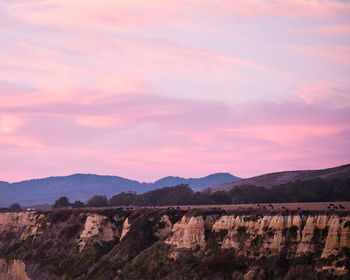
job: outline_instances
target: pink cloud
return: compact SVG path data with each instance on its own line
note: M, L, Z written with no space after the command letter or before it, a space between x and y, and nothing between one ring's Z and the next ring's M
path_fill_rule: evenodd
M350 25L327 25L325 26L324 26L313 28L298 30L298 32L303 33L311 34L314 33L323 35L328 36L346 36L350 34Z
M290 48L295 54L273 53L276 48L269 55L263 52L273 34L265 34L266 39L262 40L259 34L243 35L235 30L242 24L247 24L245 17L257 24L253 19L284 19L309 20L314 18L340 25L342 15L349 15L349 3L333 1L265 1L261 0L239 1L203 1L180 2L176 1L138 1L134 2L106 1L97 4L92 1L39 1L28 3L1 3L6 17L3 29L18 40L7 40L0 55L0 59L5 65L0 67L5 74L3 79L13 83L28 83L34 88L51 93L35 100L50 99L60 101L78 98L94 99L93 95L76 97L74 92L84 89L86 95L88 89L92 91L120 93L139 91L141 84L147 84L155 92L173 96L178 93L173 84L182 85L185 89L181 96L199 97L201 90L206 98L210 95L215 98L228 100L231 92L240 92L239 98L243 99L248 86L258 88L266 92L270 90L268 84L279 84L278 80L289 76L289 68L277 69L270 61L269 56L283 62L283 54L296 62L300 61L300 53L312 54L311 65L318 61L320 57L327 60L348 64L348 46L314 46L291 44ZM179 33L195 39L192 43L177 37ZM34 32L25 36L25 26L32 28ZM157 31L163 26L170 33L166 34ZM201 44L202 37L206 38L212 44ZM245 52L252 46L259 46L253 51ZM3 71L2 67L6 70L10 66L16 70ZM253 76L256 83L250 83ZM305 79L312 75L308 74Z
M261 126L263 125L253 126L245 126L244 128L230 129L226 130L226 132L230 132L235 136L239 134L242 135L247 135L251 138L254 138L278 143L283 144L287 142L296 143L303 141L309 138L327 137L327 136L336 134L345 130L350 129L350 125L336 126L328 126L320 124L316 126L314 125L281 125L275 126L271 125Z
M321 83L319 84L309 85L305 85L299 86L297 90L296 89L296 94L300 96L307 104L311 104L313 103L315 99L320 99L320 96L327 94L328 90L332 88L335 85L331 83Z
M338 1L295 0L277 1L258 0L218 1L209 0L173 1L147 0L125 1L44 0L40 1L0 2L3 17L1 22L0 81L0 177L10 180L78 172L108 173L144 180L156 179L164 175L200 176L217 171L229 171L243 177L271 171L299 168L321 168L348 162L350 104L348 75L350 62L348 41L344 38L348 31L350 3Z
M350 10L348 3L342 1L294 0L275 1L259 0L220 1L206 0L203 1L195 0L185 2L152 0L150 1L142 0L130 2L120 1L105 1L97 3L93 1L40 1L32 3L22 3L18 4L6 3L2 4L4 10L11 14L15 14L17 18L25 20L32 23L53 23L74 28L86 24L92 26L101 25L105 27L117 25L136 26L146 24L152 24L156 21L159 23L170 23L179 24L183 20L189 20L207 14L224 14L251 17L285 17L289 18L302 17L324 17L344 15L348 14ZM189 13L193 10L197 10L197 14ZM45 9L44 14L38 7ZM79 20L77 21L77 12L79 12Z
M103 99L91 104L56 103L33 106L14 106L10 108L1 108L8 115L12 114L22 116L23 124L10 134L5 142L16 144L18 153L22 153L23 170L29 170L28 163L37 167L29 169L39 176L89 171L89 172L117 174L143 180L153 180L163 175L176 174L186 176L198 176L217 171L229 171L241 176L249 176L265 172L292 168L301 165L299 168L318 168L345 163L350 154L344 150L344 145L348 143L350 128L348 122L350 114L349 108L338 109L325 107L316 103L307 106L295 103L269 104L248 104L244 107L232 108L220 102L177 99L153 95L120 95L114 98ZM41 163L31 159L35 153L37 159L61 161L49 166L38 169ZM4 172L11 173L18 166L6 164L2 166ZM5 159L14 153L7 148L1 155ZM70 158L77 158L72 163ZM65 166L62 162L70 162ZM31 139L32 144L25 139Z
M21 119L17 117L14 115L3 114L1 115L0 116L0 134L7 134L15 132L21 124Z
M332 61L348 65L350 64L350 47L348 46L319 46L303 45L305 46L300 45L298 45L293 46L286 46L282 48L287 49L293 51L305 53L310 56L316 56L325 58Z
M298 86L295 92L306 104L321 103L328 104L329 106L342 107L347 107L349 103L350 98L349 93L349 89L340 87L334 83L328 82L321 82L319 83L302 85Z

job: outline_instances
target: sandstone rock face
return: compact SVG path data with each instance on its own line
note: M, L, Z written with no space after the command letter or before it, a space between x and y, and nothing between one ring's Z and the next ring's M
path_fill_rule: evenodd
M19 260L13 260L9 262L9 263L2 259L0 259L0 279L3 280L30 280L25 271L25 264L23 261Z
M241 253L247 252L246 250L251 248L256 245L257 241L261 240L259 251L261 255L275 254L281 251L287 241L295 246L295 255L301 255L309 252L313 252L315 243L319 242L324 244L324 248L322 254L322 258L325 258L332 254L337 255L341 248L350 248L350 217L343 217L322 215L312 216L301 216L297 215L289 216L278 215L274 216L264 216L252 218L247 216L223 216L218 219L212 227L212 231L219 232L225 230L227 234L220 245L224 249L232 248L239 249Z
M21 228L26 227L34 226L37 221L39 217L39 215L34 212L15 212L13 213L1 213L0 216L0 231L13 230L17 230Z
M336 255L344 247L350 248L350 217L340 217L336 215L329 216L325 215L306 216L294 215L265 215L252 217L248 215L236 215L210 216L205 217L199 216L185 216L178 222L172 225L168 216L164 215L159 221L163 227L159 227L155 235L164 239L166 243L178 248L186 248L193 249L198 246L203 249L206 245L205 230L215 232L225 231L225 235L220 244L221 249L234 248L244 252L255 246L259 246L260 256L279 253L286 242L295 244L295 255L301 255L314 251L315 241L323 242L322 258L326 258L332 254ZM114 224L107 220L107 217L97 214L89 213L87 216L83 231L80 233L79 246L81 251L90 239L97 241L111 241L118 237L123 238L130 229L131 224L128 218L125 219L121 233ZM36 237L40 232L39 221L45 216L33 212L21 212L17 213L0 213L0 232L15 231L20 231L20 239L24 240L30 236Z
M40 215L34 212L16 212L12 213L0 213L0 232L10 231L14 232L23 230L20 239L24 240L31 235L35 236L38 234L40 234L38 221L45 216L42 214Z
M111 222L107 221L107 217L101 215L95 214L88 214L85 223L84 228L80 235L79 242L80 252L84 248L89 240L93 238L98 242L100 241L104 241L106 242L114 240L118 236L117 229Z
M204 220L202 216L190 217L184 216L180 221L174 224L172 231L172 236L166 240L166 243L174 246L178 248L188 248L195 249L198 245L201 249L205 247L205 224Z
M297 242L300 240L300 231L302 220L300 216L282 216L278 215L276 216L261 216L253 218L248 216L223 216L213 225L212 230L218 232L225 230L228 232L222 243L222 248L225 249L231 248L240 249L245 252L244 248L247 249L259 245L261 254L266 254L271 251L277 253L282 249L286 238L286 230L291 229L294 231L292 241Z
M123 224L122 232L121 235L120 239L122 240L129 230L131 225L129 222L129 220L130 219L126 218Z
M350 248L350 216L344 216L339 214L301 215L264 214L245 215L225 214L227 215L209 214L202 216L192 216L187 213L180 219L178 211L176 218L171 216L171 212L161 212L161 214L148 217L151 221L152 232L148 234L161 246L163 242L171 246L164 246L168 251L168 256L173 257L180 256L185 249L194 250L196 254L205 254L214 252L208 250L235 249L234 254L258 260L264 256L269 257L283 253L288 259L312 253L315 258L326 258L333 254L344 259L344 248ZM139 220L126 218L130 213L107 217L102 214L84 212L75 214L63 222L54 222L51 215L47 216L33 212L22 213L0 213L0 248L7 248L9 244L25 244L30 248L38 240L44 244L61 233L74 222L80 221L71 244L74 249L79 255L83 255L94 243L102 244L106 242L120 239L120 245L131 240L123 239L130 229L131 225ZM32 264L27 263L27 275L25 263L21 260L13 259L8 261L0 260L0 279L9 280L27 280L31 272L30 268ZM340 275L346 275L348 271L345 266L337 265L328 262L333 258L329 258L324 267L318 266L318 270L336 271ZM254 279L259 270L252 268L245 274L244 279ZM172 224L173 218L179 222ZM142 239L142 233L141 226L140 239ZM119 246L118 241L114 245ZM65 237L68 241L70 236Z
M312 216L306 217L306 221L304 227L302 231L302 237L301 241L298 246L297 250L297 254L300 255L304 254L308 252L313 251L314 247L314 244L313 239L315 234L315 230L324 230L327 228L327 224L328 218L325 214L320 216Z
M337 255L340 249L346 247L350 247L350 226L344 226L346 225L350 225L350 217L346 217L341 219L337 216L332 216L328 221L327 226L329 227L324 249L322 255L323 258L325 258L332 254Z

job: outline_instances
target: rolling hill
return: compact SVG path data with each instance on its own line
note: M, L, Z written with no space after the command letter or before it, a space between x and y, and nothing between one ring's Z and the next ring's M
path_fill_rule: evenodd
M141 193L158 188L183 184L188 184L192 188L198 191L223 183L235 181L241 179L228 173L216 173L205 177L199 178L166 177L153 183L141 183L137 181L115 176L105 176L90 174L76 174L68 176L41 178L13 183L0 181L0 207L9 206L12 203L17 202L23 205L30 205L52 203L61 196L66 196L72 201L77 200L86 201L95 194L104 195L110 197L121 192L133 191L137 193Z
M326 169L314 170L309 170L289 171L270 173L262 175L244 179L238 181L216 185L208 189L212 192L221 191L227 191L231 190L234 186L251 185L262 186L268 188L279 185L291 182L302 181L310 180L318 178L324 179L341 178L350 178L350 164L340 166Z

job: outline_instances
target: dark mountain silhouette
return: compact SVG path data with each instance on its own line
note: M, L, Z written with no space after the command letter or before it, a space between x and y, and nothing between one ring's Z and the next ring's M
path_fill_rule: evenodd
M154 184L156 188L160 188L166 186L175 186L181 184L187 184L193 189L199 191L210 187L215 186L215 182L219 181L226 182L232 182L240 180L240 178L234 176L229 173L216 173L200 178L188 178L188 179L180 177L175 177L171 176L165 177L155 182L154 183Z
M188 184L192 188L196 190L201 190L218 184L235 181L241 179L228 173L217 173L201 178L192 178L188 179L180 177L166 177L153 183L141 183L137 181L115 176L105 176L90 174L76 174L68 176L41 178L13 183L9 183L0 181L0 206L8 206L14 202L18 202L22 205L30 205L52 203L61 196L67 196L72 201L77 200L86 201L96 194L103 195L110 197L121 192L125 192L132 191L138 193L143 193L157 188L182 184Z
M326 169L314 170L310 170L288 171L272 173L266 174L245 179L229 183L220 184L209 189L213 192L220 191L228 191L237 186L249 185L262 186L268 188L279 185L284 184L291 182L311 180L318 178L324 179L343 178L350 178L350 164L340 166Z

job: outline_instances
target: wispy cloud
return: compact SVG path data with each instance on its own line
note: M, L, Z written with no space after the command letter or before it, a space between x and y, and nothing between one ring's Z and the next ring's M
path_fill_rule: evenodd
M276 170L295 168L316 168L345 163L350 157L345 147L349 144L350 72L350 42L347 38L350 24L350 3L344 1L290 0L282 1L252 0L225 1L203 0L178 1L142 0L130 1L35 0L31 1L1 1L0 6L0 146L0 179L16 180L24 178L76 172L92 172L116 174L148 180L171 174L194 176L225 170L244 176Z
M263 164L264 168L260 168L260 172L284 168L287 169L301 162L310 164L316 153L319 158L326 158L311 165L315 167L327 166L329 157L343 150L343 142L349 142L341 134L348 135L350 128L348 121L350 114L350 108L333 109L315 104L304 106L297 103L269 104L251 104L235 109L220 102L178 99L159 96L150 96L124 95L112 100L108 99L92 104L53 103L35 106L1 108L6 114L6 119L10 120L12 116L23 116L19 120L21 125L7 132L7 138L2 138L2 145L15 145L18 150L26 149L24 155L31 152L46 158L52 156L51 151L59 151L66 161L70 156L89 159L83 166L83 170L93 158L98 158L100 164L104 163L108 170L123 170L123 174L140 178L145 173L151 174L148 178L156 178L157 170L162 163L168 166L163 169L173 173L184 169L181 174L189 176L191 172L204 174L212 169L218 171L229 164L231 170L246 175L252 175L259 170L253 167ZM339 162L344 162L349 155L344 150ZM320 143L323 149L317 149L312 143L312 139ZM72 168L68 164L67 169L61 168L66 174ZM5 165L4 170L13 172L12 168ZM254 169L247 171L247 165ZM250 162L242 166L242 161Z

